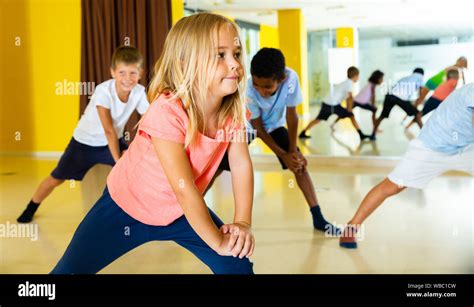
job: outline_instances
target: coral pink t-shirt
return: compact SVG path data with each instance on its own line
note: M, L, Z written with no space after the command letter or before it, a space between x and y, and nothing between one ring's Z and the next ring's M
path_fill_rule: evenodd
M189 121L187 114L180 99L172 99L171 95L162 94L150 106L138 128L137 134L126 152L118 161L111 171L107 179L107 185L112 199L128 214L135 219L145 224L157 226L168 225L184 214L178 202L154 149L151 137L155 137L160 139L184 144ZM186 151L192 170L197 188L203 193L214 175L229 145L228 137L218 137L214 139L199 133L198 140L195 144L187 147ZM223 128L231 132L229 125Z
M441 101L445 100L456 88L458 80L454 79L449 79L437 87L432 96L433 97Z

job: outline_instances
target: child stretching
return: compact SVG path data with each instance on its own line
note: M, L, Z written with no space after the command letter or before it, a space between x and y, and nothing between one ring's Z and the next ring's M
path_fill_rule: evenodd
M468 66L468 62L466 57L462 56L457 59L455 64L444 69L439 72L435 75L428 79L424 86L421 87L420 92L418 99L414 102L415 109L419 105L423 103L425 98L430 91L436 90L439 85L446 81L448 71L453 70L457 70L463 85L466 83L465 80L464 71ZM403 120L404 122L409 115L408 114L404 118Z
M319 113L316 118L309 122L299 135L299 138L309 138L311 137L305 133L315 126L321 121L326 121L332 114L336 114L340 118L344 118L349 117L354 127L357 131L361 141L370 137L364 134L363 134L351 110L353 101L352 92L353 85L359 80L359 69L353 66L348 68L347 73L347 79L344 81L336 85L333 93L329 93L323 100L320 112ZM348 108L345 108L341 105L344 100L346 100Z
M251 62L251 77L248 81L247 94L248 108L250 112L250 123L256 131L257 135L275 154L284 170L288 169L294 173L298 186L303 193L313 218L313 227L330 235L340 235L340 230L328 222L323 215L316 194L311 177L307 169L307 160L301 153L296 145L297 137L298 118L295 107L302 102L302 95L297 74L285 65L285 58L280 50L273 48L261 48L253 58ZM225 156L220 166L219 170L230 170Z
M113 78L98 85L84 113L81 118L65 151L52 173L41 182L26 208L16 221L23 223L31 222L41 202L58 186L68 179L81 181L89 169L98 164L114 165L128 146L123 138L124 128L135 108L139 114L144 114L149 106L144 87L138 83L142 69L143 57L137 49L129 46L123 46L116 49L112 57L111 66L111 74Z
M415 116L415 120L421 129L423 125L421 119L421 113L417 109L410 101L411 97L416 93L420 93L422 85L424 72L423 68L415 68L412 74L401 79L395 83L385 97L382 111L378 119L375 121L372 135L370 137L371 141L376 139L376 134L381 123L384 119L388 118L394 106L399 106L408 116Z
M425 103L423 107L422 114L424 116L437 108L441 103L443 101L456 89L458 83L459 75L459 70L450 70L447 74L447 81L444 82L436 88L433 94ZM407 129L417 121L413 120L409 125L407 125L405 129Z
M353 99L354 100L353 104L352 109L358 107L372 112L372 121L375 126L377 108L376 105L376 92L375 94L376 87L380 85L383 81L384 73L379 70L375 70L372 74L368 80L368 83L359 92ZM331 126L331 128L342 118L338 117L335 122Z
M209 267L214 273L253 274L252 264L248 259L254 251L254 239L251 229L251 216L253 197L253 172L246 142L234 142L231 138L243 130L243 88L245 79L241 49L237 26L225 17L208 13L201 13L181 19L171 30L166 39L163 52L155 67L155 73L149 87L149 98L153 103L139 124L137 135L124 155L113 168L107 179L107 186L103 194L81 223L65 253L52 272L56 274L73 273L96 273L122 255L147 242L155 240L172 240L191 252ZM214 174L227 148L232 172L232 184L235 197L234 223L225 225L206 205L202 195Z
M424 99L430 91L434 91L441 84L445 81L447 74L450 70L457 70L463 85L465 84L464 69L467 69L468 65L467 57L462 56L457 59L455 64L444 69L429 79L421 89L419 98L415 102L415 108L424 101Z
M422 189L434 178L449 170L457 170L467 172L474 176L474 82L455 91L443 102L426 123L417 139L411 142L405 155L390 175L369 192L362 202L354 217L349 222L340 239L340 246L347 248L357 248L356 231L369 215L375 210L388 198L401 192L407 187Z

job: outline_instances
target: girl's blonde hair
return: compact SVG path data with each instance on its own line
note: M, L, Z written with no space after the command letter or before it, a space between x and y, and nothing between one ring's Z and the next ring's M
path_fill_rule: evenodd
M192 144L197 140L198 132L206 133L206 121L202 107L206 100L207 93L217 67L218 56L218 33L223 26L235 31L237 37L233 41L241 45L240 70L241 74L237 91L223 98L217 117L218 129L222 129L230 117L233 127L243 126L244 116L243 98L245 91L246 77L244 63L244 57L245 47L240 39L240 32L238 26L226 17L220 15L208 13L199 13L181 19L171 29L166 39L162 53L154 68L154 75L149 85L148 94L148 101L154 102L161 93L170 92L181 100L189 118L189 124L185 140L185 146Z

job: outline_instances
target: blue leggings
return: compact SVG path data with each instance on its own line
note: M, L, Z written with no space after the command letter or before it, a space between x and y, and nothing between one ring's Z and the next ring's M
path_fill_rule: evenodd
M119 207L111 198L107 188L103 194L78 227L69 246L51 274L94 274L127 252L143 244L153 240L162 241L172 240L190 251L203 262L216 274L253 274L253 264L246 258L241 259L230 256L221 256L213 250L197 235L183 215L171 224L167 226L153 226L144 224L132 218ZM218 228L223 225L222 221L209 209L212 219Z

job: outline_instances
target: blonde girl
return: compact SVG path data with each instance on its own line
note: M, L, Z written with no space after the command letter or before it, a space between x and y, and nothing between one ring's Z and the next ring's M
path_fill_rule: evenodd
M119 257L136 247L153 240L171 240L192 252L216 274L253 274L253 266L249 259L254 250L254 239L251 229L251 215L253 199L253 172L246 142L234 137L244 133L243 98L245 79L243 53L237 27L233 22L223 16L207 13L201 13L181 19L171 30L167 37L162 55L155 66L154 76L149 86L148 99L153 102L138 126L138 133L128 150L111 171L107 179L107 186L102 196L80 224L64 255L53 270L52 274L96 273ZM226 151L228 151L235 205L234 218L232 224L224 224L207 206L202 196Z

